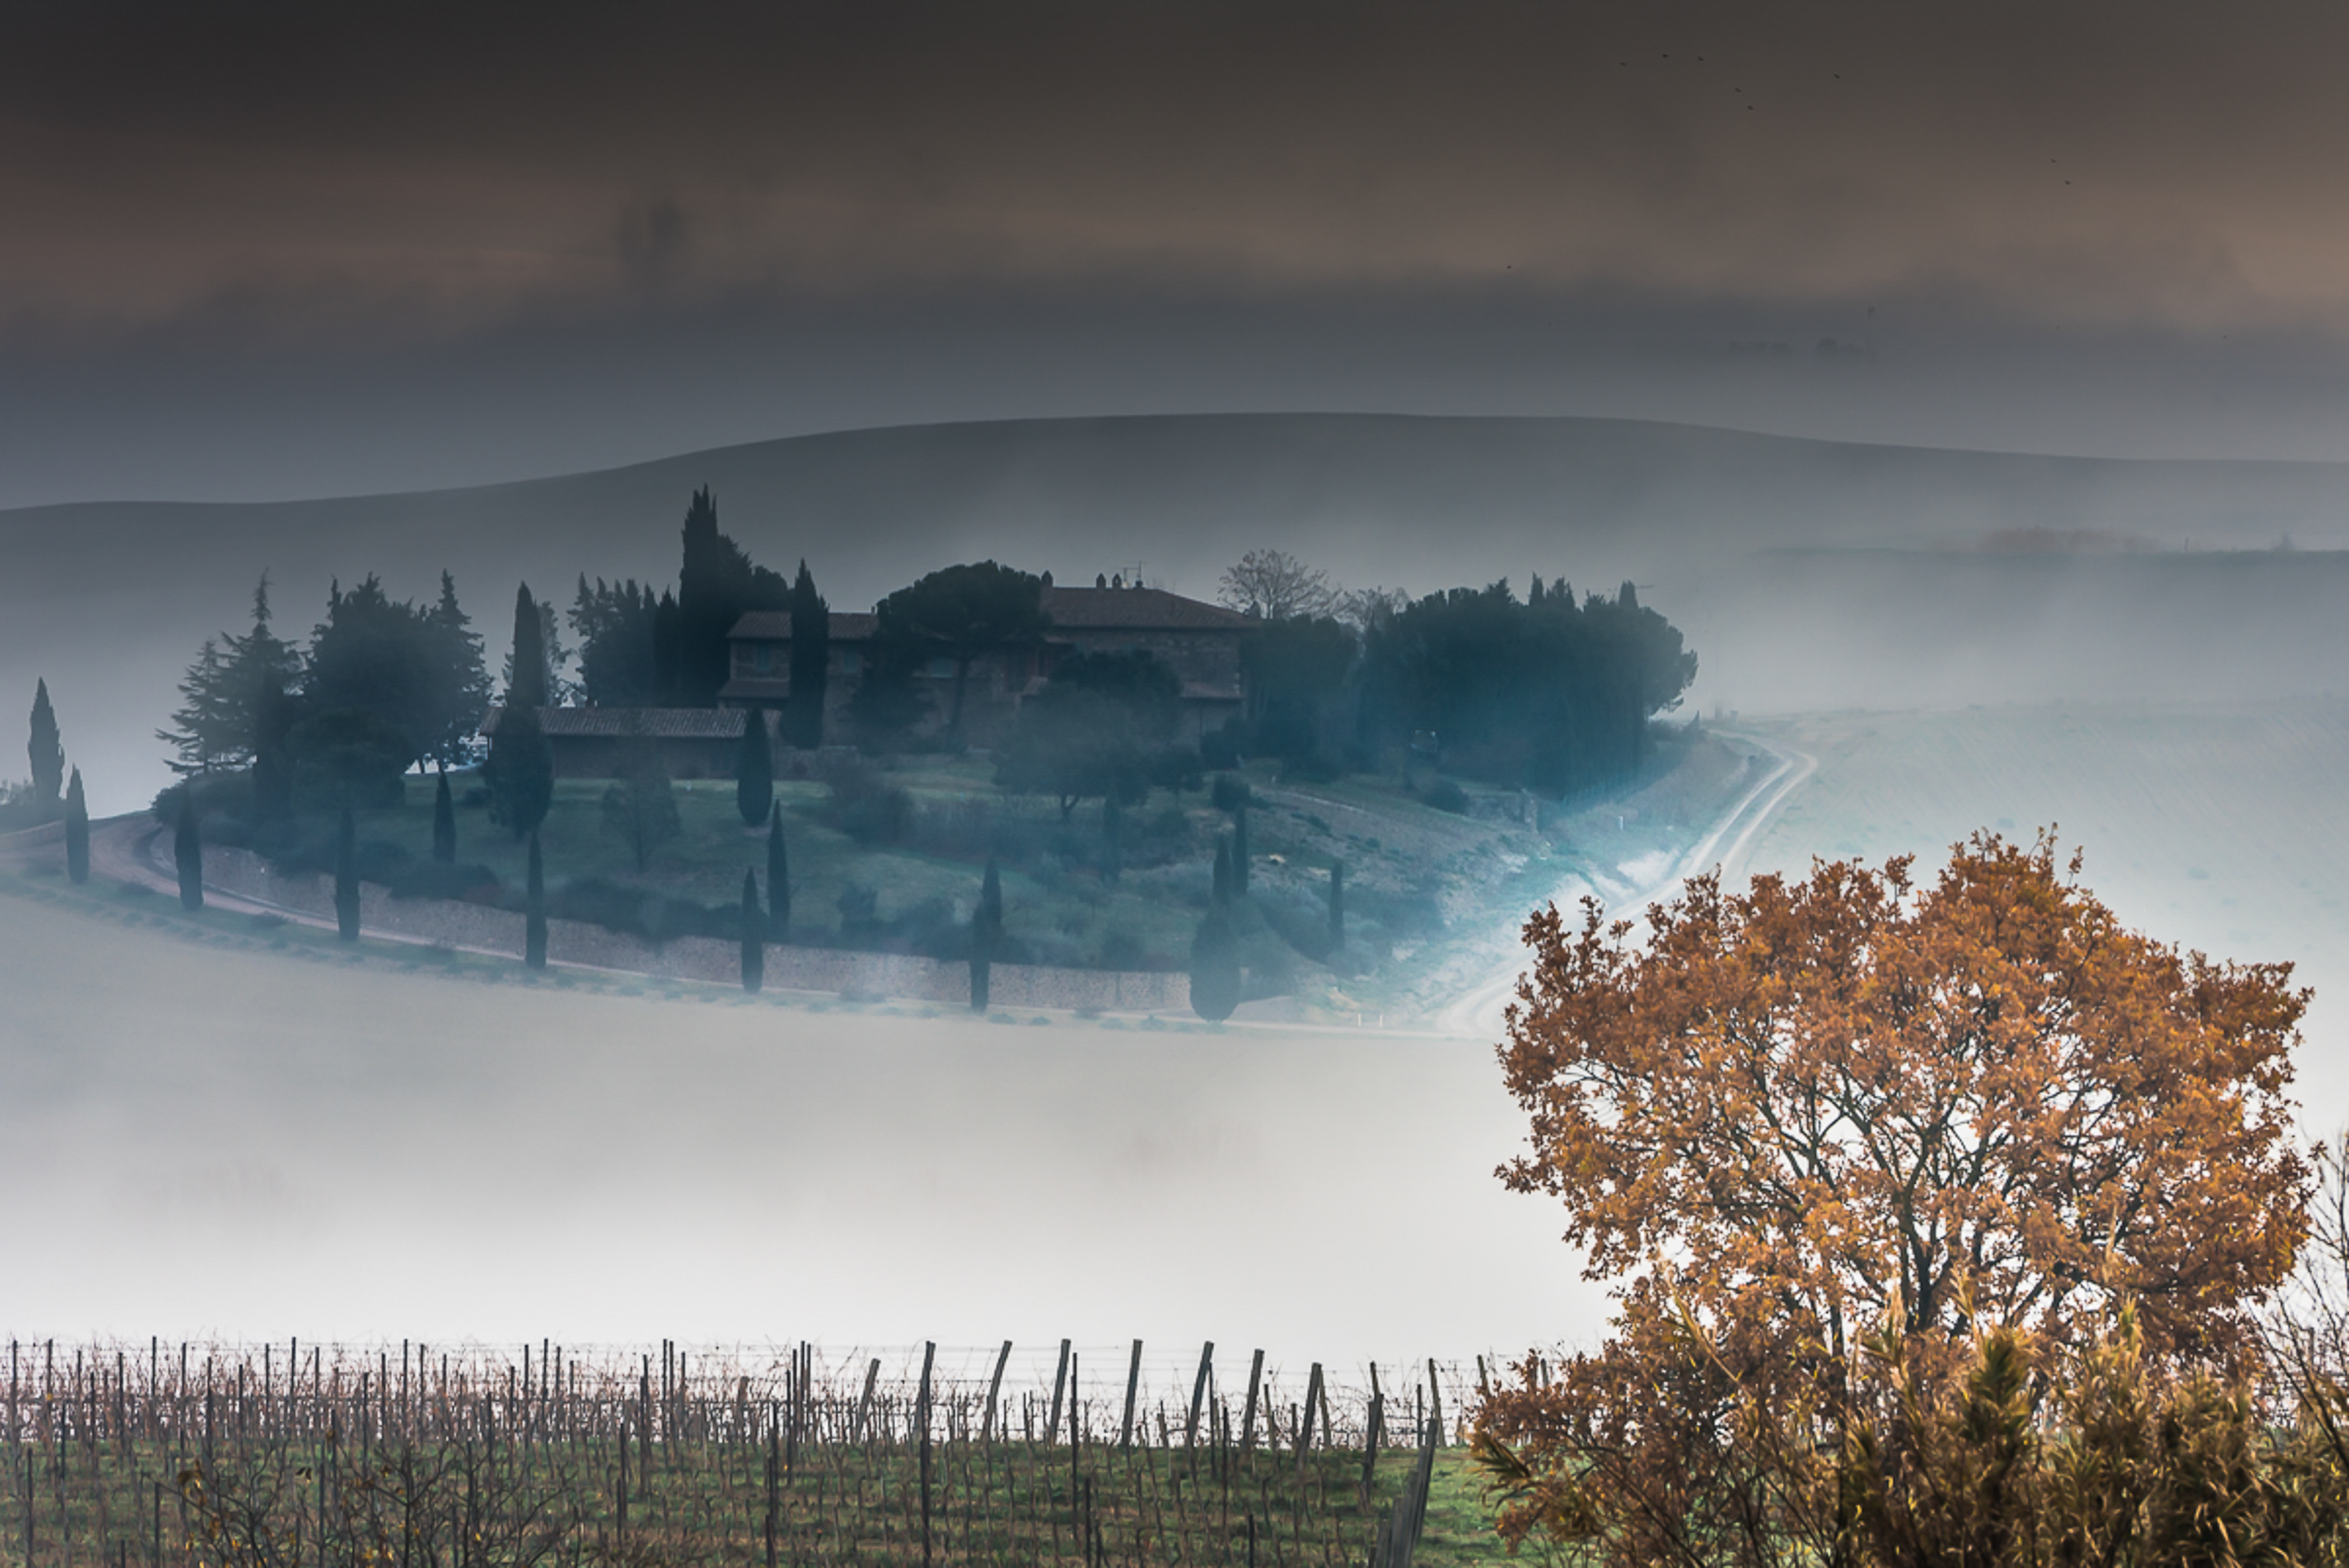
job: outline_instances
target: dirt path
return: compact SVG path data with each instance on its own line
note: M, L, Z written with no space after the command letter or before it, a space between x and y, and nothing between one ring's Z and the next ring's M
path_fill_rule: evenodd
M1604 901L1615 909L1640 908L1668 897L1691 877L1716 866L1731 877L1739 872L1758 834L1818 767L1816 757L1758 736L1741 734L1737 738L1774 757L1775 763L1739 796L1708 832L1654 879L1621 889L1606 888ZM1449 1035L1495 1039L1503 1032L1505 1010L1513 1000L1524 966L1522 952L1513 951L1506 963L1441 1012L1435 1021L1438 1032ZM1563 907L1591 890L1578 876L1564 881L1553 897Z

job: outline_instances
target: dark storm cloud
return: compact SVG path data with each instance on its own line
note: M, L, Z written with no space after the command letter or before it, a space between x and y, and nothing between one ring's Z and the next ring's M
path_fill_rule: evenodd
M628 307L646 297L789 297L1074 284L1168 291L1428 290L1507 281L1550 291L1632 288L1656 299L1800 301L1935 296L2020 319L2200 331L2342 327L2349 213L2323 196L2349 141L2349 104L2328 79L2349 38L2349 16L2313 5L1896 7L1711 5L1624 6L825 5L509 11L183 6L37 7L0 26L0 298L18 327L126 327L234 305L258 330L439 327Z

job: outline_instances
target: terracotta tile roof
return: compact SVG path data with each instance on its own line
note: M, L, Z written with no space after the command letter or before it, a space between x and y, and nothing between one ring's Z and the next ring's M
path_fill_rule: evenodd
M1237 612L1157 588L1054 587L1044 590L1044 605L1055 626L1071 630L1218 630L1237 632L1253 629L1262 623ZM791 615L784 611L752 611L742 616L729 632L730 639L787 641L791 636ZM832 612L829 635L833 641L867 641L874 633L877 617L868 613Z
M744 711L718 709L549 707L537 710L543 731L551 738L620 738L638 734L658 739L706 740L716 741L739 739L743 732ZM479 732L485 736L494 733L504 709L492 705L485 714Z
M1257 628L1261 622L1239 613L1161 589L1053 587L1045 590L1045 607L1056 627L1074 630L1212 630L1244 631Z
M788 611L753 611L743 614L729 632L730 639L788 641L791 638L792 616ZM870 613L832 612L828 615L830 639L834 641L867 641L874 633L876 617Z

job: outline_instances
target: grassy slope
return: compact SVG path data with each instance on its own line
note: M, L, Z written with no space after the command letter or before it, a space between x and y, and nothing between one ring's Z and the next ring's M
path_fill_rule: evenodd
M1755 732L1818 757L1819 772L1756 842L1745 869L1800 872L1811 857L1917 853L1930 867L1962 836L1983 826L2026 837L2039 826L2057 825L2063 844L2085 849L2085 880L2128 921L2156 936L2226 959L2292 961L2316 993L2300 1060L2303 1118L2313 1132L2330 1133L2349 1115L2349 841L2341 829L2349 784L2349 702L2306 703L2002 707L1936 713L1848 713L1793 720Z
M1619 795L1535 818L1529 799L1473 789L1477 809L1465 816L1424 805L1401 779L1361 774L1326 784L1281 784L1272 764L1253 766L1252 841L1249 961L1268 971L1259 990L1299 998L1296 1016L1333 1018L1377 1012L1402 1023L1443 1004L1464 976L1507 961L1522 915L1539 899L1619 875L1619 864L1669 853L1694 837L1742 777L1743 753L1719 741L1668 736L1647 777ZM862 845L834 826L827 785L808 781L779 782L792 871L793 929L812 943L840 940L842 892L853 883L874 891L885 919L927 903L957 923L969 919L989 842L1009 837L1033 851L1005 865L1006 926L1033 961L1109 967L1181 967L1209 897L1213 847L1231 825L1201 791L1179 796L1162 790L1128 814L1128 869L1113 887L1058 852L1063 842L1089 853L1099 834L1099 803L1082 805L1064 829L1050 801L1000 794L985 761L914 758L882 776L911 795L924 824L906 846ZM714 906L735 902L746 865L765 879L765 836L743 828L730 780L676 783L684 834L656 852L643 873L603 819L601 781L563 781L543 833L551 882L591 877ZM365 815L361 838L389 842L419 862L429 855L431 784L411 779L404 806ZM512 889L523 881L523 848L476 806L460 811L460 861L486 865ZM1349 958L1336 966L1319 961L1331 865L1347 864Z

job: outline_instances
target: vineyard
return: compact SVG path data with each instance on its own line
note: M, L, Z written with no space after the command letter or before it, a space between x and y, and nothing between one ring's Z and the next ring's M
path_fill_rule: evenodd
M1244 1384L1224 1385L1208 1345L1187 1387L1159 1395L1143 1386L1142 1345L1099 1369L1070 1345L1007 1382L1012 1345L950 1374L926 1345L916 1374L885 1374L879 1355L826 1365L805 1345L756 1359L739 1353L578 1354L548 1343L511 1356L427 1347L170 1346L11 1345L5 1413L10 1463L0 1562L98 1568L333 1568L343 1563L429 1568L621 1563L761 1567L826 1563L1409 1564L1420 1538L1439 1445L1452 1435L1437 1366L1404 1384L1340 1391L1313 1365L1301 1387L1287 1386L1254 1355ZM1420 1562L1474 1560L1431 1551Z

